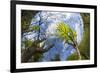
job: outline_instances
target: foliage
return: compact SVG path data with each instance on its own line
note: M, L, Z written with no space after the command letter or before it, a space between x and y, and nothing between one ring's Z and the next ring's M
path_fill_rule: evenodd
M34 54L34 60L33 58L34 62L37 62L42 59L43 55L41 53L38 53Z
M72 54L66 59L69 60L78 60L78 57L76 52Z
M74 32L73 28L72 30L70 26L68 26L68 24L63 23L59 23L57 27L57 31L58 37L63 38L61 39L65 40L65 42L69 44L75 48L77 55L79 60L81 60L81 56L80 51L79 52L77 41L76 39L77 35L75 30Z
M80 52L82 57L82 60L90 59L90 33L89 35L90 31L90 15L87 13L83 14L85 13L81 13L82 18L84 23L84 29L83 38L78 47L79 47ZM67 60L77 60L78 59L75 55L77 54L75 53L74 53L68 57Z
M60 23L58 23L57 26L57 33L56 33L58 37L63 39L64 40L68 43L73 43L73 40L75 40L77 35L76 32L77 31L73 31L75 30L71 29L69 25L62 22Z
M30 30L37 31L41 28L40 27L39 25L35 25L31 27L33 28Z
M34 11L28 11L30 10L26 11L28 10L22 10L21 15L21 29L22 33L21 33L23 37L23 33L30 32L31 30L30 31L31 20L33 16L38 12L36 11L32 12Z
M80 51L81 53L85 58L86 59L90 59L90 14L88 13L83 14L85 13L81 13L82 19L83 17L84 25L84 31L83 35L84 35L82 40L79 46Z
M88 28L85 28L83 39L80 44L79 47L81 54L86 58L84 59L89 59L90 57L90 39L89 35L90 37L89 30Z
M32 45L33 41L31 40L26 40L28 39L24 40L22 44L24 45L21 45L26 47L24 48L28 48Z
M66 60L68 61L73 60L78 60L78 57L76 52L75 52L69 56L68 57ZM82 54L81 57L82 57L81 60L82 60L86 59L85 58Z

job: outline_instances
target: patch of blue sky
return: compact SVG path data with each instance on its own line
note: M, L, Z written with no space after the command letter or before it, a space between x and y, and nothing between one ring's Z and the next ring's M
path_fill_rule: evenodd
M44 53L43 57L44 55L43 61L49 61L56 58L55 57L57 54L61 57L59 57L61 61L65 61L70 54L72 54L72 51L76 51L75 50L72 46L68 45L63 46L65 45L62 43L60 42L62 41L58 41L54 42L55 44L55 46L48 51L49 52Z
M38 33L31 32L27 35L25 35L25 39L26 38L29 40L35 41L38 35Z
M42 55L44 56L43 60L48 61L49 61L54 58L57 52L57 49L56 51L54 46L53 48L52 48L47 52Z
M73 46L67 45L64 50L64 47L61 53L60 52L60 57L61 61L63 61L67 60L68 56L69 56L76 50L72 47Z

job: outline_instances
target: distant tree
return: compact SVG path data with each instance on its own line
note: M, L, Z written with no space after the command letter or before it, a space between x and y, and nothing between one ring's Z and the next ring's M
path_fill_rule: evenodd
M33 61L38 61L44 52L46 52L55 45L53 45L53 44L48 46L44 48L44 44L45 45L44 43L41 47L40 44L40 43L46 40L46 37L41 38L40 35L46 35L43 33L41 33L41 26L43 22L44 24L44 19L46 21L48 17L45 19L42 18L41 12L36 11L22 10L21 17L21 49L22 47L21 52L21 62L28 62L32 60ZM32 25L31 22L32 18L38 13L39 13L39 18L40 20L36 22L37 24L36 25ZM35 37L33 37L34 41L32 41L32 40L27 38L26 36L31 35L29 34L34 34L30 32L38 33L38 37L37 35L35 40Z
M67 43L75 48L76 51L78 56L78 59L81 60L81 56L80 52L78 48L77 39L77 34L75 30L71 29L71 27L69 25L62 22L60 23L58 23L57 26L56 33L57 37L58 37L63 40L66 42L64 43Z

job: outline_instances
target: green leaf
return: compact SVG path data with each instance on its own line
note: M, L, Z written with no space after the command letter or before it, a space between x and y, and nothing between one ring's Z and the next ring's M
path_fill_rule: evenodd
M24 46L25 44L25 48L27 48L31 46L33 42L32 40L26 40L22 42L23 44Z
M73 42L73 40L75 40L77 35L75 30L71 29L69 25L62 22L60 23L58 23L57 26L56 33L58 37L66 41L67 42Z
M35 31L37 31L41 28L37 25L33 25L35 26L32 26L32 30Z

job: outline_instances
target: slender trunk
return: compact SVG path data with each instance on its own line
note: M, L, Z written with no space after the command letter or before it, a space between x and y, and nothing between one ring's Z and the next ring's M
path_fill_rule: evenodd
M78 57L78 59L81 60L82 59L81 56L80 52L77 45L76 44L76 48L75 46Z

